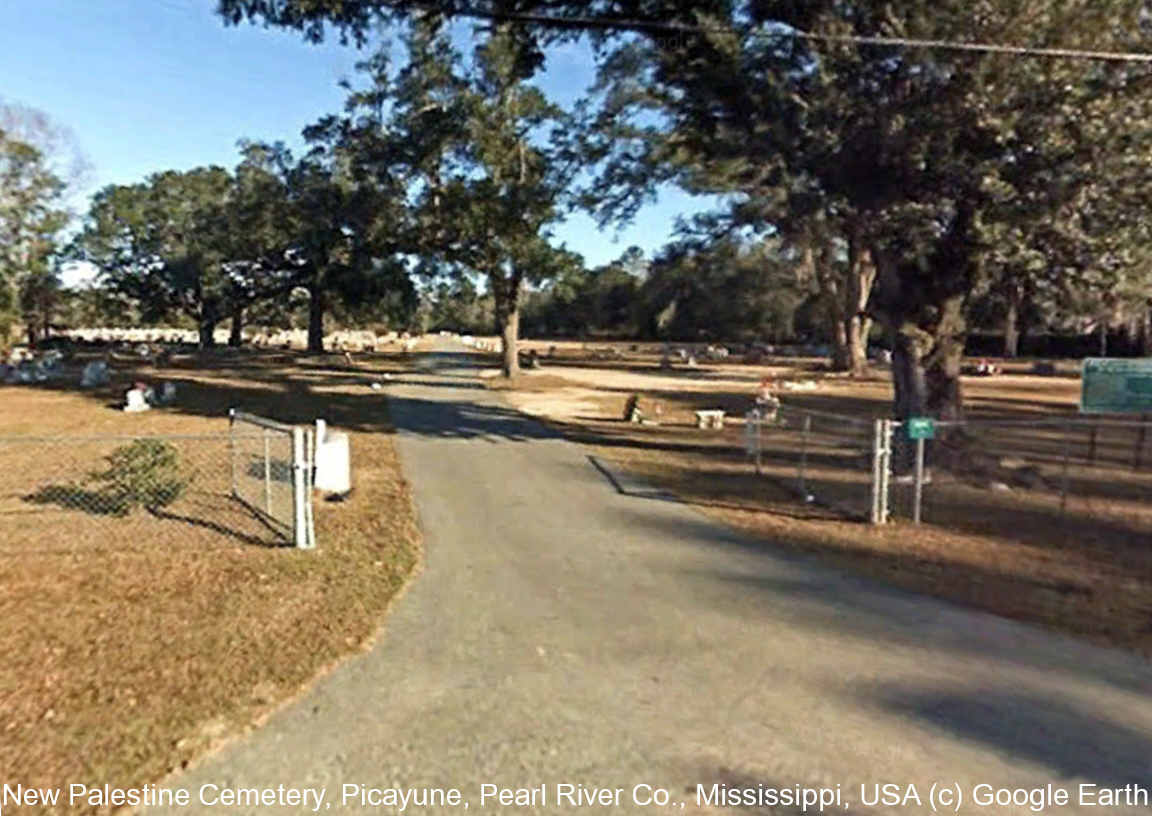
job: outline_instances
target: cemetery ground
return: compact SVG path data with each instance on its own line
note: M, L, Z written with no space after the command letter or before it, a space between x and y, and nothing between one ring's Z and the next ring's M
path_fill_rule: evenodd
M419 542L408 486L399 471L385 400L364 382L398 366L395 355L361 356L352 369L336 356L222 350L205 356L181 355L160 371L124 357L114 360L111 385L91 392L61 385L0 386L0 435L195 435L182 452L205 446L198 435L227 433L229 407L291 423L309 423L319 416L352 435L354 490L346 502L315 502L316 551L269 546L241 512L202 524L178 503L169 517L154 517L141 509L124 518L28 499L28 474L37 474L50 456L55 477L83 479L94 463L62 443L23 444L0 451L6 474L0 477L0 711L0 764L9 779L44 788L82 779L124 786L154 781L258 721L329 665L371 643L385 609L417 565ZM115 408L135 380L176 382L179 396L172 406L135 415Z
M801 444L797 430L765 428L762 475L757 475L744 449L743 417L763 376L797 384L798 390L777 389L783 405L870 420L890 415L891 385L886 371L875 369L867 378L852 380L826 372L820 359L773 358L760 365L701 360L695 367L662 368L660 348L652 344L528 342L539 351L542 366L510 385L489 379L518 409L548 420L571 438L589 443L605 473L624 492L655 492L653 499L673 497L764 541L766 547L802 552L903 588L1147 654L1152 653L1152 480L1135 452L1145 436L1137 427L1101 432L1097 440L1084 425L1069 432L1052 418L1075 416L1080 391L1075 361L1056 363L1056 376L1032 375L1033 361L1010 362L1001 377L965 377L971 453L959 455L925 487L925 524L914 528L909 520L912 486L897 477L892 492L894 518L888 525L872 526L846 517L843 508L850 499L860 509L867 505L868 440L862 436L850 450L812 445L807 455L808 489L827 502L805 503L796 487ZM662 411L658 424L631 424L622 419L627 399L638 394L650 417L657 403ZM693 411L724 408L732 418L721 433L696 429ZM1062 512L1058 498L1062 456L1069 450L1074 461L1086 460L1090 446L1095 466L1069 468L1067 506ZM1018 424L980 426L979 420L996 418Z

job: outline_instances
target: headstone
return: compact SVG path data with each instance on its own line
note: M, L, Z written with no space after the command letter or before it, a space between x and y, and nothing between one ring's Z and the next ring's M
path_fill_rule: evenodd
M714 409L712 410L701 410L695 412L697 420L697 427L700 429L723 430L724 424L725 410Z
M82 373L80 386L85 388L98 387L109 384L108 364L104 361L92 361L85 366Z
M640 398L638 394L633 394L627 399L623 415L623 421L631 423L641 423L644 419L644 415L640 407Z
M56 368L63 358L63 353L56 349L53 349L46 352L41 356L40 361L41 367L47 370Z
M172 404L175 400L177 387L175 383L169 382L164 382L160 387L159 391L152 390L152 397L150 401L153 405L164 406Z
M150 410L146 395L146 390L138 385L125 393L125 404L123 407L123 412L140 412Z

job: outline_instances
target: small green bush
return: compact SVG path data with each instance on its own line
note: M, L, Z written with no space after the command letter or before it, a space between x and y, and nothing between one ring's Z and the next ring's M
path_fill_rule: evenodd
M104 471L91 474L90 479L102 485L98 492L108 511L124 516L139 506L151 510L169 505L178 499L191 479L181 473L178 450L170 444L159 440L141 439L120 447L107 456L108 467Z

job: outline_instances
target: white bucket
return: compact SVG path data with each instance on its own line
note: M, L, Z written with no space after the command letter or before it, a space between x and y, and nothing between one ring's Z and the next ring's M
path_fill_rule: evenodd
M329 431L324 420L317 420L314 485L316 489L336 493L346 493L351 490L350 467L350 443L348 434Z

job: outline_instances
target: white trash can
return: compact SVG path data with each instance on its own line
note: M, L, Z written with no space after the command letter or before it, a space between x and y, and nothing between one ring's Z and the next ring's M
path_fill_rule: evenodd
M323 419L316 421L315 479L314 487L320 490L335 493L346 493L351 490L350 469L350 443L348 434L329 431Z

